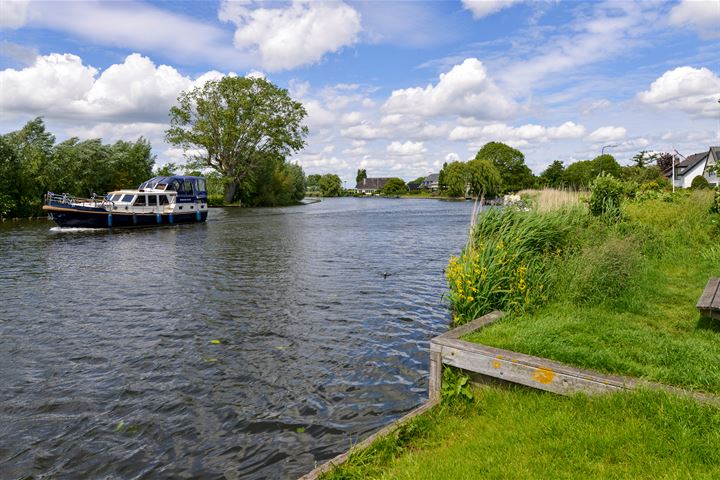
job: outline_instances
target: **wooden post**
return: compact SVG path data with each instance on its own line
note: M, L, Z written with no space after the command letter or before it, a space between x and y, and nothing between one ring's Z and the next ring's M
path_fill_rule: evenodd
M429 401L438 401L441 395L442 379L442 360L440 351L433 351L431 348L430 358L428 387Z

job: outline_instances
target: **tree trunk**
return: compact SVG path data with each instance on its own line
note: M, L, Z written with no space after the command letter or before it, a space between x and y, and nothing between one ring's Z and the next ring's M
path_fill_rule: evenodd
M224 203L228 204L232 202L235 196L238 186L238 182L232 182L227 185L226 193L225 191Z

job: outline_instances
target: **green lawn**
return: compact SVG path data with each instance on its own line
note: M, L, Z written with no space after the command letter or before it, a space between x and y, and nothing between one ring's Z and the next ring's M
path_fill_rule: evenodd
M599 479L617 478L636 479L720 479L720 409L701 405L693 401L657 392L623 393L591 398L583 396L565 397L518 387L484 387L476 391L476 403L461 410L441 406L415 420L388 438L380 440L364 451L353 454L347 464L322 477L328 479L378 478L383 479Z

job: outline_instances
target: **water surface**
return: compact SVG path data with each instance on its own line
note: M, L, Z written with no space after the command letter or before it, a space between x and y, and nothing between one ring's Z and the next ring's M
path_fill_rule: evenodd
M443 268L464 243L472 204L417 199L342 198L304 206L274 209L212 209L207 224L120 231L61 231L45 220L0 223L0 478L46 475L61 478L294 478L347 449L358 437L377 429L423 402L426 398L429 338L446 331L450 316L441 298L445 290Z

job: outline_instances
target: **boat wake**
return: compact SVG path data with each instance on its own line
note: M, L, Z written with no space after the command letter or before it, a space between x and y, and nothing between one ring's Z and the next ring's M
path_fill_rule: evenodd
M61 227L58 226L50 228L50 232L57 233L65 233L86 232L102 232L107 230L99 228L75 227Z

